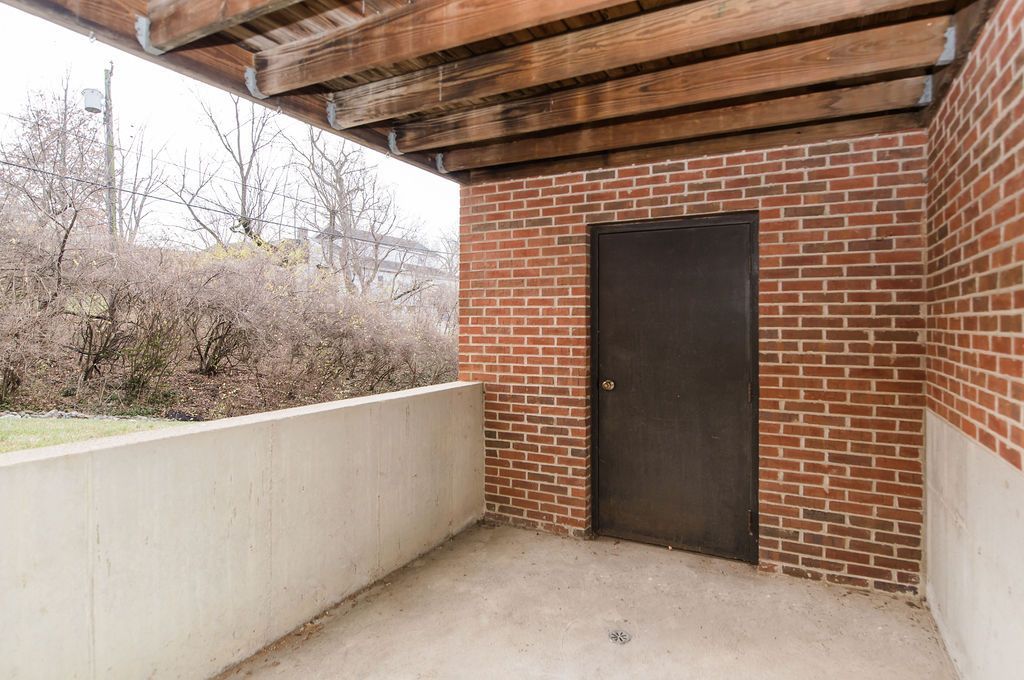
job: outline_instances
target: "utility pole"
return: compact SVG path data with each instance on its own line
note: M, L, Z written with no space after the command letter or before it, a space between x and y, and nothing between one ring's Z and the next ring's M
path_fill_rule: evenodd
M108 69L104 70L105 90L104 115L105 137L106 146L105 154L107 181L107 189L106 204L108 220L108 226L112 243L115 248L118 244L119 236L117 221L117 210L118 206L117 197L114 144L113 111L112 92L113 62L111 61Z

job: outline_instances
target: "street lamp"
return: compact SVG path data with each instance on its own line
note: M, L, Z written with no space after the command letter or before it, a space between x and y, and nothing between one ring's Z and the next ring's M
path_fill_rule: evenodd
M99 113L103 111L105 106L103 93L99 90L92 88L82 90L85 110L90 113Z
M102 112L104 117L105 142L106 188L106 206L108 221L108 227L112 241L116 247L118 234L116 218L117 201L115 184L116 180L115 173L112 98L111 85L113 73L113 62L104 72L105 93L93 88L82 90L85 111L93 114Z

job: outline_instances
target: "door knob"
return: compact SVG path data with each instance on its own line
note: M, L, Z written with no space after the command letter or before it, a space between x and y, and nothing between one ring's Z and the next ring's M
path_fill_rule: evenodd
M608 379L604 379L600 385L602 390L609 392L615 390L615 381Z

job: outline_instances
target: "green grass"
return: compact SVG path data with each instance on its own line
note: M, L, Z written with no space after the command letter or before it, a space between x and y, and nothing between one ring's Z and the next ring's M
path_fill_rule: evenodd
M68 419L51 418L0 418L0 453L49 446L84 440L179 425L184 423L160 421Z

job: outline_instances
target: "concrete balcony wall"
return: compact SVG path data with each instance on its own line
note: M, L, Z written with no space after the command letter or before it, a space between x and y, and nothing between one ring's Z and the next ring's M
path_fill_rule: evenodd
M480 518L483 512L483 386L473 383L450 384L270 413L0 456L0 678L195 678L209 676L245 658L338 601L417 557Z
M929 410L927 417L926 593L930 607L950 653L964 680L1019 677L1024 663L1024 575L1024 541L1022 537L1024 517L1024 477L1019 470Z

